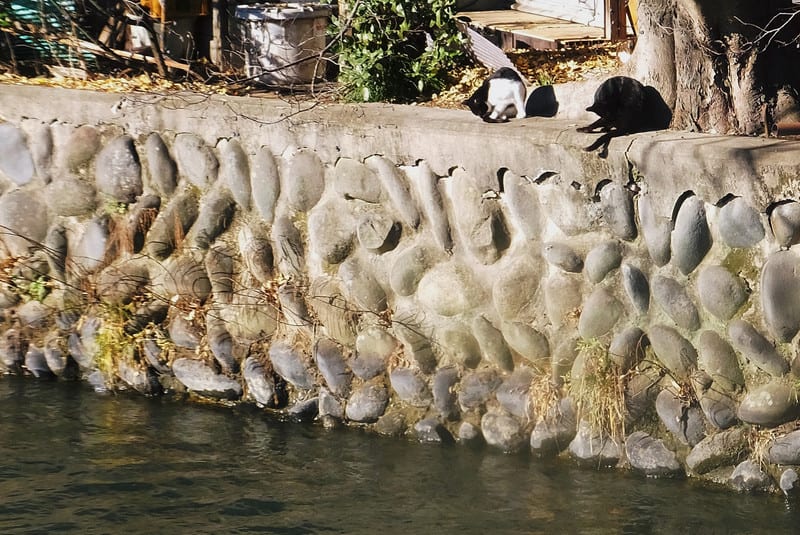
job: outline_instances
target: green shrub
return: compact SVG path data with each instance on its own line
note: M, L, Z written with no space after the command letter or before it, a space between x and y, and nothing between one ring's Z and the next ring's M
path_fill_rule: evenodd
M338 41L339 78L344 99L355 101L377 101L406 102L426 97L443 88L451 70L465 59L464 38L457 28L454 16L456 0L434 0L423 2L412 0L348 0L339 4L344 8L338 17L333 18L331 32Z

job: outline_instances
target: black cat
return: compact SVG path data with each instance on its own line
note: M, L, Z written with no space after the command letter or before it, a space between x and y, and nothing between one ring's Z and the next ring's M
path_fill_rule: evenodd
M579 132L593 132L597 129L605 133L584 150L592 151L602 146L601 157L605 157L611 138L643 131L650 128L647 111L648 91L643 84L632 78L624 76L615 76L604 81L597 89L594 96L594 103L585 109L600 116L598 120L587 126L578 128Z
M526 116L525 110L526 86L520 74L514 69L507 67L502 67L485 80L469 99L462 101L464 105L470 108L473 114L480 117L487 122L507 122L512 113L515 118L520 119Z

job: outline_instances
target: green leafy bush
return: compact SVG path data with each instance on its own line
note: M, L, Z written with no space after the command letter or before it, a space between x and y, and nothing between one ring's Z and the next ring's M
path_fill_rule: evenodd
M376 101L407 102L428 96L444 87L448 74L465 59L463 36L457 28L454 16L456 0L434 0L423 2L415 0L348 0L340 3L342 11L332 22L331 31L338 43L339 77L345 99L356 101Z

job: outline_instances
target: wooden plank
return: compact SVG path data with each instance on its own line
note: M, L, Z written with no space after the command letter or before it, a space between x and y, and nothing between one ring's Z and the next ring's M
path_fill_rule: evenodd
M537 48L557 48L563 44L577 41L581 42L600 41L604 40L603 29L545 16L522 12L514 10L492 10L488 11L460 12L456 16L462 20L467 19L470 25L479 29L486 29L511 34L512 36L501 35L505 49L512 47L516 41L526 42Z

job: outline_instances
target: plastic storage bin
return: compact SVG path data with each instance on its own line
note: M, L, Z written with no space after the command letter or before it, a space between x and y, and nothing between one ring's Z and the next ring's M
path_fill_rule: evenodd
M326 30L331 12L331 5L315 3L275 3L239 5L235 8L234 17L239 27L244 56L244 63L247 76L267 84L279 85L311 83L316 79L322 78L325 72L325 64L317 60L326 45Z

